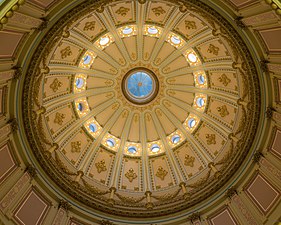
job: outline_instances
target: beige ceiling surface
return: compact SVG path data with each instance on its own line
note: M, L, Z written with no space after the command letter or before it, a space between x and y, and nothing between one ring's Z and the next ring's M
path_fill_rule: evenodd
M28 138L35 154L45 170L49 172L54 181L79 201L98 209L126 216L155 216L177 211L198 203L224 184L242 162L252 143L257 123L259 111L259 90L257 76L247 49L234 30L228 23L222 24L211 14L212 10L199 3L187 3L183 5L167 1L118 1L99 6L86 3L78 8L80 13L70 12L68 19L59 22L46 36L35 56L26 79L24 117ZM126 74L134 68L145 68L155 75L159 88L154 99L143 105L132 102L125 97L122 82Z

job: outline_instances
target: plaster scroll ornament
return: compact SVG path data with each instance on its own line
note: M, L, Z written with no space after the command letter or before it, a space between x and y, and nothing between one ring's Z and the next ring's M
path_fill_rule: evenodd
M159 166L157 171L156 176L160 178L162 180L164 180L166 176L168 173L167 171L162 168L164 167Z
M117 110L119 108L120 104L118 103L114 103L112 106L113 111L114 110Z
M105 97L107 98L111 98L115 95L112 93L107 93Z
M128 110L124 110L122 114L122 118L127 118L129 113Z
M205 135L207 142L208 145L215 144L216 144L216 135L214 134L206 134L206 137Z
M76 142L71 142L71 152L75 153L73 152L75 152L79 153L81 150L81 141L74 141Z
M162 14L166 13L166 12L160 5L159 7L153 8L152 9L153 13L158 17Z
M133 182L133 180L137 178L137 175L131 167L129 170L125 175L126 177L129 181L129 182Z
M106 86L110 87L111 86L113 85L113 81L111 80L106 80L105 82Z
M218 79L225 87L229 85L228 84L232 81L224 74L222 74L221 77L218 78Z
M208 49L207 52L215 55L218 56L219 51L219 47L214 46L213 44L210 44Z
M64 119L66 115L65 114L59 113L57 112L55 116L54 123L56 123L60 125L64 124L63 123L63 119Z
M185 20L185 28L189 30L190 29L197 29L196 23L193 21L191 21Z
M97 172L100 173L107 170L105 163L105 162L106 161L102 160L96 163L95 162L96 169L97 167Z
M185 158L184 165L192 167L194 166L195 157L188 155L186 155Z
M86 31L91 30L89 31L94 31L95 30L95 26L96 22L94 21L90 21L92 22L86 22L84 27L83 30Z
M62 84L56 77L53 82L50 84L50 88L51 88L53 92L57 92L62 85Z
M67 47L63 49L60 51L61 55L62 60L63 59L67 58L67 57L72 55L72 52L70 46L67 46Z
M126 8L122 6L123 7L121 7L117 10L116 11L117 14L122 16L125 17L130 10L129 8Z
M225 117L225 116L229 115L229 113L227 109L226 105L224 105L220 107L217 107L217 109L221 117Z

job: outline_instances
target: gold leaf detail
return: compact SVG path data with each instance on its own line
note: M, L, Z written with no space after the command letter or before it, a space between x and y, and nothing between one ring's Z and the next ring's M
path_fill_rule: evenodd
M65 114L59 113L57 112L55 116L54 123L56 123L60 125L62 125L63 121L64 117L65 119Z
M165 101L164 104L166 107L171 107L171 103L167 101Z
M178 189L178 190L173 193L166 193L163 195L158 196L156 195L152 195L151 197L157 200L165 201L174 199L177 195L178 196L181 191L181 188ZM169 186L172 186L173 184L174 183L169 183ZM155 188L159 187L158 189L162 188L161 187L160 185Z
M148 59L149 57L149 53L147 51L144 55L144 59Z
M162 111L159 109L158 110L157 108L156 113L160 118L162 115Z
M218 78L219 81L225 86L226 86L231 82L231 78L230 80L225 74L222 74L221 77Z
M212 44L210 44L208 49L207 52L213 54L217 56L219 52L219 47L217 47Z
M119 107L119 103L116 103L112 105L112 109L115 110L117 110Z
M115 194L122 202L134 204L138 203L142 201L147 197L145 196L144 196L137 198L125 196L120 195L117 191ZM125 189L124 187L123 189Z
M95 195L100 195L98 196L103 195L110 193L110 192L109 190L103 191L97 188L96 187L89 184L82 178L81 179L86 188L91 191L91 193Z
M110 68L110 72L114 74L118 73L117 72L117 70L113 68Z
M125 175L126 177L129 181L129 182L133 182L133 180L137 178L137 175L131 167L129 170Z
M229 113L227 109L226 105L224 105L220 107L217 107L217 109L221 117L225 117L225 116L229 115Z
M139 120L138 114L135 114L134 117L134 122L138 122Z
M194 165L195 157L191 156L186 154L185 158L184 165L192 167L194 167Z
M161 58L157 58L155 61L155 64L158 65L160 64L162 59Z
M122 16L125 17L130 10L129 8L121 7L117 10L116 11L117 14Z
M136 53L132 53L131 56L132 59L135 60L136 60Z
M96 22L94 21L90 21L92 22L86 22L84 28L83 29L84 31L88 31L89 30L94 31Z
M168 94L169 96L173 96L177 93L173 90L168 90Z
M122 66L123 64L124 66L125 62L123 58L119 58L119 62Z
M113 85L113 81L111 80L106 80L105 82L106 86L110 87L111 86Z
M163 69L164 73L168 73L171 69L170 67L167 67Z
M166 11L160 6L158 7L152 8L153 13L158 17L162 14L166 13Z
M72 50L71 52L70 46L69 46L65 48L60 51L61 55L62 60L63 59L67 57L72 55Z
M193 21L191 21L185 20L185 28L188 29L197 29L196 23Z
M175 78L171 78L167 80L168 84L173 84L177 81L176 80Z
M128 114L128 111L126 109L124 112L123 110L122 117L123 118L127 118Z
M62 86L62 84L56 77L54 80L50 85L50 87L54 93L55 92L59 90L58 89Z
M151 115L147 113L146 115L145 113L145 117L148 122L152 121L151 120Z
M206 137L205 135L207 142L208 145L215 144L216 144L216 135L214 134L206 134Z
M100 173L107 170L105 163L104 159L103 161L102 159L100 162L95 163L96 169L97 167L97 172Z
M160 178L162 180L164 180L166 176L166 175L169 173L165 170L160 166L159 166L157 171L156 176Z
M76 142L71 142L71 152L75 153L73 152L75 152L79 153L81 150L81 141L74 141Z
M107 93L105 97L110 98L114 97L113 96L113 93Z

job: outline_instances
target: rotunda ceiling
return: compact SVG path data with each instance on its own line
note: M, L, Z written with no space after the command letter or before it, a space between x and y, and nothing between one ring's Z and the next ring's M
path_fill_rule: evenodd
M258 79L252 58L244 43L233 27L217 13L199 1L140 1L101 1L93 3L87 1L63 16L45 36L33 57L25 82L23 102L25 128L32 151L50 178L68 194L77 200L98 210L124 216L160 216L186 209L210 196L227 182L243 161L253 142L258 122L260 96Z

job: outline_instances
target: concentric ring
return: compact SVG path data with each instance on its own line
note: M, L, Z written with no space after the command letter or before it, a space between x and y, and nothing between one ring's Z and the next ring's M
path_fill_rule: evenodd
M127 72L122 81L122 91L127 100L128 100L134 104L138 105L142 105L147 104L150 102L157 96L159 88L159 82L156 76L152 71L148 69L143 67L138 67L140 68L135 68Z

